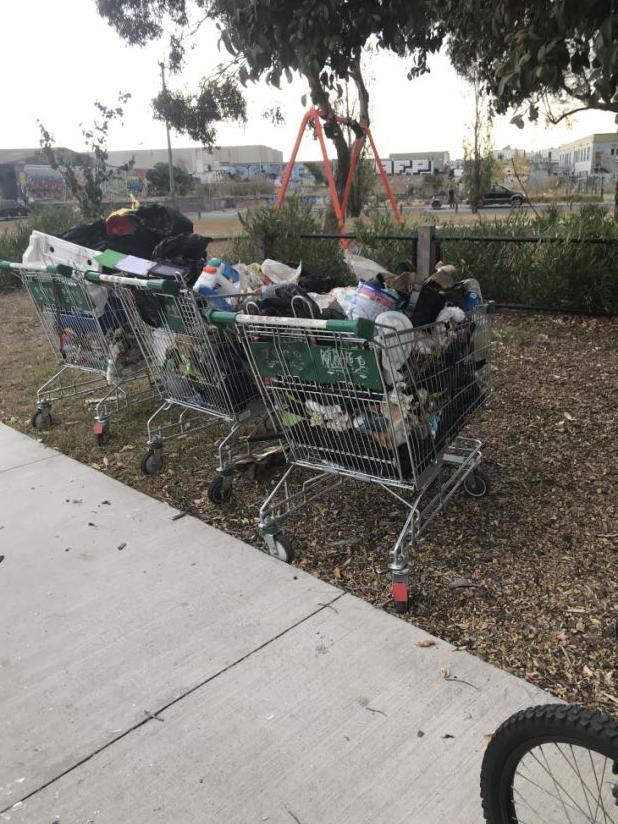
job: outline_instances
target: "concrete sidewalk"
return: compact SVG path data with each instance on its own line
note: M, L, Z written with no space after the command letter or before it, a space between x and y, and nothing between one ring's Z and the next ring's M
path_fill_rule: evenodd
M417 646L424 632L190 517L174 520L175 510L0 425L0 604L3 631L0 649L0 819L31 824L148 824L272 823L277 824L480 824L479 771L486 734L510 713L529 704L552 700L547 694L441 641L429 649ZM442 677L446 667L455 680Z

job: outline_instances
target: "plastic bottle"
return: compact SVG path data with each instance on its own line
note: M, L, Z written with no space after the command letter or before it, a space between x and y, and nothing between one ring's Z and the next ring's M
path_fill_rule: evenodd
M225 297L235 298L240 292L240 275L229 263L216 258L209 260L193 286L195 292L205 297L210 298L215 306L222 309L231 310L235 304L235 300L227 301Z

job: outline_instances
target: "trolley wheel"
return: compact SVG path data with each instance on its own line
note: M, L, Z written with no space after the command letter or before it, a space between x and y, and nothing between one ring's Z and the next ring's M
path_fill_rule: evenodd
M467 475L463 483L464 490L469 496L478 498L486 496L490 490L490 484L488 476L479 469L476 469Z
M215 505L219 506L230 500L232 493L232 478L229 476L217 474L212 480L209 485L207 494L210 501Z
M407 614L410 607L410 599L409 584L407 580L394 580L391 585L392 600L394 609L397 614Z
M161 449L149 449L143 458L141 464L141 470L146 475L155 475L160 471L163 465L163 457Z
M485 821L494 824L517 824L526 821L566 821L591 821L593 808L609 820L614 821L611 811L618 803L618 721L603 713L596 713L576 705L551 705L532 706L515 714L502 723L489 742L483 760L481 771L481 795ZM576 815L568 816L568 808Z
M267 541L267 543L270 555L285 563L290 563L294 560L295 554L292 546L282 532L280 532L271 536L271 540Z
M44 409L39 409L32 415L31 422L34 428L40 431L48 430L52 424L52 418L50 410L46 408Z
M95 435L98 446L104 446L109 443L111 438L111 434L108 427L106 427L100 432L96 432Z

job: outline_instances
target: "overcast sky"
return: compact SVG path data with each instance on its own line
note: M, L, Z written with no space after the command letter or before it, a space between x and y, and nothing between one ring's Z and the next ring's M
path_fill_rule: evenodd
M79 123L90 123L95 98L110 105L120 90L132 93L123 126L113 126L109 140L110 149L160 148L166 144L164 126L152 118L150 103L160 84L158 62L165 54L164 46L153 44L143 48L126 46L97 14L94 0L0 0L0 30L2 37L0 96L1 110L0 149L38 146L37 117L55 135L57 144L81 149ZM413 81L406 80L406 62L388 54L373 56L368 62L372 131L382 157L392 152L449 150L452 158L461 157L471 121L471 99L465 82L458 77L442 54L433 60L431 74ZM247 126L223 125L219 130L218 145L265 144L281 150L287 159L302 115L301 95L308 90L300 77L280 91L262 84L250 87ZM591 132L616 131L613 115L600 112L585 112L556 127L528 126L522 131L509 124L509 117L496 118L493 132L494 144L498 149L508 144L527 149L555 146ZM183 74L169 84L189 88L201 77L208 74L226 54L217 52L218 35L214 29L200 31L200 38ZM264 110L278 103L287 123L276 127L262 117ZM319 155L317 144L307 136L300 153L301 159L316 159ZM195 145L185 137L172 135L175 146Z

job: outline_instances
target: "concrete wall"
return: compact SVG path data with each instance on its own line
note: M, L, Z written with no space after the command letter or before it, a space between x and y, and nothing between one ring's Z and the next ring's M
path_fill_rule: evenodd
M209 152L202 147L185 147L173 148L173 162L195 176L200 176L216 169L221 165L260 163L282 163L283 155L281 151L262 145L240 146L221 147ZM109 152L109 163L113 166L119 166L129 162L134 157L136 169L151 169L158 163L168 163L167 149L161 149L145 149L113 151Z

